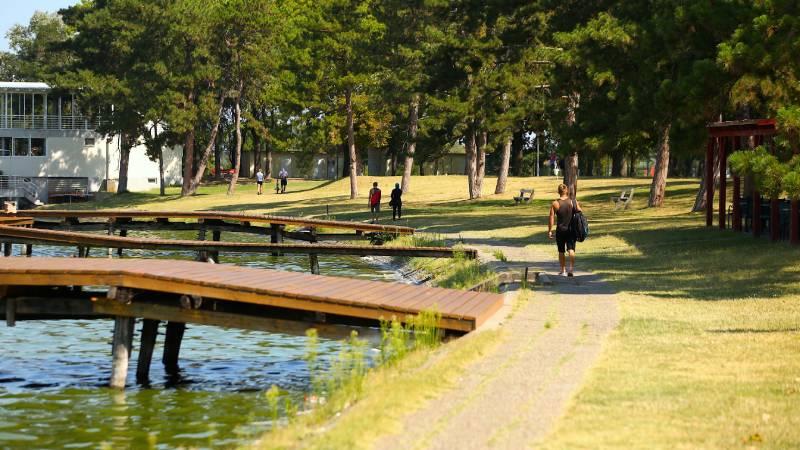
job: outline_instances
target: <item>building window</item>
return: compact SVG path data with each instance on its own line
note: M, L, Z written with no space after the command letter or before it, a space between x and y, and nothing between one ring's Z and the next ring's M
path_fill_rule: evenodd
M29 138L15 138L14 141L13 156L29 156Z
M95 138L85 138L84 141L84 146L88 147L92 147L95 146Z
M46 140L43 138L31 138L30 149L30 156L36 156L41 157L46 156Z
M0 156L12 156L12 137L0 137Z

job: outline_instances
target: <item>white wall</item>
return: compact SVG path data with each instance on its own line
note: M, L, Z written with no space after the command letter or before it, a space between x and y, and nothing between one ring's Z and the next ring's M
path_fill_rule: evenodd
M74 130L38 130L0 129L0 137L30 137L46 139L46 157L20 156L0 156L0 170L6 175L33 177L84 177L89 179L90 188L94 191L100 190L104 179L117 180L119 175L119 140L115 137L108 144L104 137L92 131ZM144 145L132 148L130 156L128 189L132 191L144 191L158 188L158 164L147 157ZM168 185L179 184L181 180L181 168L182 148L164 149L165 180ZM84 138L95 138L94 145L84 146Z

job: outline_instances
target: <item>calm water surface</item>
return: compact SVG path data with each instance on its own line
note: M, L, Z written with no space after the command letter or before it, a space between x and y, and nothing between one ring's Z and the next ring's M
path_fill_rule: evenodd
M301 404L309 385L309 374L304 358L307 341L305 337L188 324L180 356L181 374L176 378L167 376L159 361L163 336L159 337L151 368L151 385L145 388L134 384L138 342L138 322L127 388L123 393L106 388L111 368L110 352L113 320L85 320L81 321L22 321L13 329L0 324L0 448L227 448L247 444L270 428L271 413L264 392L275 383L297 404ZM399 280L396 271L357 257L320 256L321 274L380 280ZM308 272L308 256L223 255L221 263L294 271ZM125 257L153 257L194 260L193 252L156 252L125 251ZM74 248L34 246L34 256L67 256L76 253ZM337 341L320 339L321 360L335 357L341 346ZM131 233L132 236L193 239L195 233ZM262 241L269 237L223 233L223 240ZM93 257L106 256L107 249L92 249Z

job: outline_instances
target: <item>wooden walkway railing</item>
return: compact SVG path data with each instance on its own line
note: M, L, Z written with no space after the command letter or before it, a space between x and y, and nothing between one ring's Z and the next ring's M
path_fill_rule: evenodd
M22 244L38 244L77 247L92 247L126 249L164 250L246 253L298 253L302 254L413 257L451 258L459 254L473 260L478 252L473 249L462 249L458 250L447 247L404 247L328 244L285 244L232 242L155 239L110 236L82 233L4 226L0 221L0 241Z
M378 319L403 318L428 310L441 313L440 328L461 332L474 330L501 308L504 298L499 294L455 290L231 266L212 265L198 262L166 260L39 258L0 258L0 298L5 303L4 316L9 326L25 315L17 308L24 305L33 317L39 317L56 307L51 305L35 314L37 303L54 297L61 301L59 313L67 319L74 310L115 317L114 350L111 386L124 388L135 317L143 318L142 341L137 377L147 378L159 321L168 321L164 353L165 366L176 368L181 337L187 322L219 324L246 328L248 322L259 320L303 321L307 314L323 322L344 323L351 321L376 324ZM75 288L107 286L107 293L89 298L77 296ZM71 303L70 298L85 303L82 310Z
M95 218L113 219L117 221L138 219L173 220L215 221L229 221L252 224L263 224L305 227L321 229L343 229L361 232L381 232L400 235L405 234L413 234L414 229L409 227L356 222L293 217L216 211L193 211L189 212L161 211L110 210L25 210L17 214L1 213L7 217L30 217L36 219L58 219L78 225L77 220ZM125 225L121 223L120 227Z

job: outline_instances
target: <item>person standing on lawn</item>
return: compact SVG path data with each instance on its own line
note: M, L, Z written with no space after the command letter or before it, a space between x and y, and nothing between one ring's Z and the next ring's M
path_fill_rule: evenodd
M285 168L282 167L278 175L278 177L280 180L280 187L281 185L280 193L285 193L286 188L288 183L288 173Z
M559 255L560 271L559 275L572 277L575 263L575 258L576 238L570 229L570 222L575 211L582 211L578 202L570 198L568 186L562 183L558 187L559 198L552 202L549 215L548 230L548 238L552 240L555 238ZM566 268L567 258L567 252L569 257L569 269ZM553 231L554 225L556 228L555 237Z
M373 181L373 187L370 189L368 197L368 205L370 209L372 216L372 223L377 223L380 210L381 195L381 191L378 187L378 183Z
M261 169L262 168L259 168L256 174L257 188L257 195L262 195L263 191L264 175Z
M395 187L391 192L390 205L392 208L392 214L393 220L401 219L402 197L402 190L399 183L395 183Z

